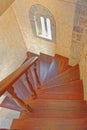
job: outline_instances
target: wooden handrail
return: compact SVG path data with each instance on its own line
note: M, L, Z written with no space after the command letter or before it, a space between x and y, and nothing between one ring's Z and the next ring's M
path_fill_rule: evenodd
M23 64L15 71L3 80L0 82L0 96L6 91L9 86L10 88L10 84L11 86L22 74L26 72L26 70L32 66L38 59L38 57L33 57L29 59Z
M30 84L30 90L36 95L35 89L34 91L32 84L29 82L28 76L28 72L27 74L29 68L33 65L35 64L38 59L38 57L33 57L29 59L26 60L28 61L26 61L15 71L6 78L0 82L0 96L6 91L8 91L11 95L17 102L20 106L21 106L26 110L31 112L32 110L32 108L28 105L21 99L19 98L15 92L14 88L12 86L15 81L23 74L25 73L26 74L26 78L28 83L29 86Z

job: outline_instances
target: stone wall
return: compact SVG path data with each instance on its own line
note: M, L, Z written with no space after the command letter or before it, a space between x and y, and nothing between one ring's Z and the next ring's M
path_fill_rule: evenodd
M83 52L80 59L80 68L81 78L83 79L84 89L84 98L87 102L87 1L85 0L83 2L83 4L80 4L81 8L81 16L79 22L80 26L82 27L84 32L83 33L82 39L84 48L83 47ZM79 1L80 3L80 0Z
M74 20L73 35L72 40L71 51L70 60L69 62L72 66L78 63L79 63L80 67L80 71L81 79L83 79L84 89L84 99L87 100L87 0L78 0L76 8L75 18Z
M12 8L11 7L1 16L0 17L0 82L3 79L17 68L21 65L24 60L26 56L26 47L24 43L20 29L16 19L16 17Z
M71 42L72 36L73 23L74 17L76 1L78 0L46 0L48 1L42 0L16 0L12 6L12 7L14 10L19 24L26 44L27 50L34 52L38 54L41 52L44 53L51 55L55 55L53 54L57 53L64 56L69 57L70 51ZM37 37L34 37L32 30L31 25L29 18L29 12L32 5L36 5L37 4L41 5L43 6L49 10L52 14L53 15L56 22L56 42L51 42L41 39Z

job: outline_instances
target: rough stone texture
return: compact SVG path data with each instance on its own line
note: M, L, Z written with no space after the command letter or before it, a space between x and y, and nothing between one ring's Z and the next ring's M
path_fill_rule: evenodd
M72 65L73 65L77 64L80 60L81 56L83 53L84 49L84 45L87 40L86 41L86 37L84 42L84 35L86 34L87 26L87 1L83 0L85 1L82 1L78 0L76 7L76 10L74 22L73 32L72 39L71 51L70 55L70 59L69 63ZM75 50L77 51L74 51Z
M69 63L72 65L74 65L78 63L79 63L80 67L80 71L81 79L83 79L84 89L84 99L87 100L87 0L78 0L76 7L76 11L75 16L74 23L72 39L71 51L70 55L70 59Z
M0 82L3 79L12 72L19 66L21 65L24 60L26 56L26 52L27 50L24 43L21 32L20 33L20 29L17 22L13 9L10 7L0 18Z

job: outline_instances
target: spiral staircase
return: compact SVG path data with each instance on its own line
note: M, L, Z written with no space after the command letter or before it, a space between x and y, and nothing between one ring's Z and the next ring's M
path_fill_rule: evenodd
M6 97L2 104L3 107L6 107L14 110L21 111L21 113L19 119L14 119L10 129L13 130L87 130L87 105L85 100L84 102L84 96L82 79L81 81L80 78L79 65L73 66L68 65L68 58L66 58L57 54L53 57L47 55L42 53L40 53L39 58L36 65L37 77L34 73L34 69L33 65L28 71L28 76L29 80L33 87L35 93L32 94L31 90L28 86L25 79L25 74L24 74L12 85L15 89L15 91L19 97L21 99L32 108L28 111L17 105L11 97L6 96ZM32 56L36 56L38 55L28 52L27 57L28 59L32 57ZM39 79L36 78L39 77Z

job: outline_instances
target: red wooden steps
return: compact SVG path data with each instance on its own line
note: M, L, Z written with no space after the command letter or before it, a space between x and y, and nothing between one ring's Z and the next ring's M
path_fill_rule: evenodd
M65 91L63 92L67 91L72 92L79 92L83 93L83 84L82 80L74 80L76 81L72 81L63 85L59 86L55 85L54 87L47 88L43 88L39 90L39 91L43 93L44 92L49 92L47 93L53 92L51 93L58 92L63 91L61 92Z
M72 67L68 65L68 58L66 58L57 54L56 54L53 59L52 63L50 65L47 76L46 77L45 82L48 81L59 74Z
M57 99L62 100L66 99L69 100L83 100L84 97L83 92L83 85L81 80L76 80L78 81L74 81L64 85L60 86L58 86L50 88L44 88L40 90L39 89L38 95L38 99L52 99L59 100Z
M82 94L78 93L80 94L74 93L73 94L71 93L64 94L64 93L53 94L44 93L42 94L38 94L38 99L49 99L62 100L66 99L69 100L83 100L83 94L81 93Z
M45 88L50 87L51 87L63 85L67 83L73 81L81 79L80 78L79 66L77 65L69 69L58 75L49 81L45 83L44 83L43 87L47 87Z
M29 103L32 108L33 108L33 112L31 113L25 113L27 112L22 113L22 119L26 119L30 117L37 118L37 117L40 118L63 118L67 119L71 118L69 119L75 118L73 119L78 118L82 118L87 117L87 108L86 103L85 101L77 100L54 100L40 99L36 99L38 100L27 101L27 105Z
M66 58L60 55L56 54L55 57L55 59L58 65L58 74L59 74L66 70L70 68L71 66L68 65L68 58Z
M79 119L63 119L51 118L53 119L49 118L29 118L25 120L19 119L20 120L15 119L12 124L11 129L11 130L15 129L20 130L87 130L87 124L86 126L87 120L87 118Z
M42 85L40 90L37 90L38 97L35 100L31 99L26 100L25 102L31 106L33 110L30 114L30 112L22 111L19 119L15 119L12 124L11 129L11 130L15 129L24 130L29 130L27 129L34 130L87 130L87 106L86 101L83 100L83 84L81 80L80 79L79 66L77 65L73 67L69 66L68 63L68 59L62 56L56 55L52 61L51 57L47 57L47 55L41 53L39 59L39 63L37 67L39 68L40 66L39 72L39 76L40 80L43 85ZM29 75L31 75L30 72Z

